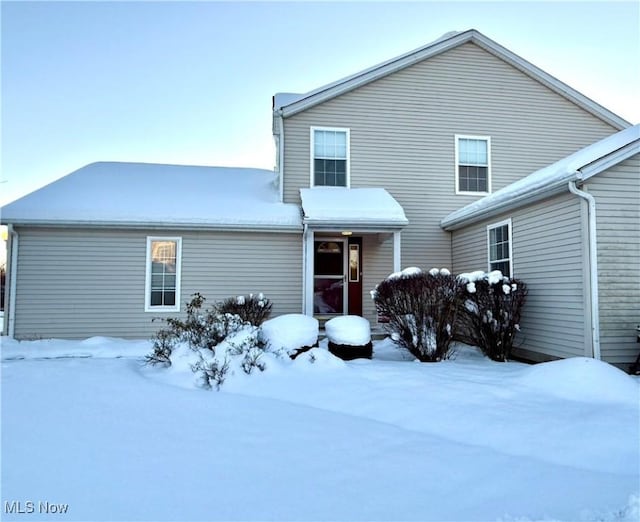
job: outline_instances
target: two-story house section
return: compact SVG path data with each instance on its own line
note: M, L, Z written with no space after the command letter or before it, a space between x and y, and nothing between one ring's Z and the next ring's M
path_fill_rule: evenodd
M375 322L375 310L368 293L386 274L405 266L452 267L451 234L439 225L446 215L629 125L630 124L478 32L471 30L459 33L449 33L431 44L305 94L276 94L273 99L273 129L278 152L277 164L282 201L302 205L304 230L304 313L358 313Z
M159 327L151 318L184 315L186 300L198 291L211 301L262 290L273 302L273 314L303 313L325 319L340 314L362 315L375 325L378 320L370 292L386 275L410 266L448 268L454 272L497 268L530 284L531 293L523 324L530 359L599 354L619 364L629 361L636 344L627 331L640 304L637 264L640 233L638 229L636 133L629 123L475 30L447 34L430 44L305 94L278 94L273 97L273 132L277 148L276 170L96 162L2 208L1 221L9 226L7 304L3 332L17 338L113 336L148 337ZM601 201L597 220L584 191L590 189ZM575 170L550 169L557 177L544 174L556 161ZM555 287L550 291L546 274L555 267ZM617 284L618 272L630 278L630 285ZM516 208L508 199L516 194L523 206Z

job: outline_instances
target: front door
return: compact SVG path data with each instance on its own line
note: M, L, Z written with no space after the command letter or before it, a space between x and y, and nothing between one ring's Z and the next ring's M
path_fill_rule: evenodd
M345 314L362 315L362 305L361 238L327 238L314 240L314 314L323 316L330 315L341 315Z

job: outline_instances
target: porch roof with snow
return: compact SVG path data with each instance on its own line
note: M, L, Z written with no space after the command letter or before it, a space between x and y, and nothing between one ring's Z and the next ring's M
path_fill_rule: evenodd
M362 231L377 231L398 230L409 224L403 209L388 191L381 188L314 187L300 189L303 213L303 223L314 228L343 229Z
M302 230L302 223L299 205L280 203L276 175L271 171L259 169L133 163L101 162L87 165L56 181L5 206L0 209L0 222L6 224L27 225L141 227L263 230Z
M568 190L568 183L574 181L579 185L591 177L640 152L640 123L618 132L580 150L501 189L446 216L440 223L445 230L451 231L506 211L512 210Z

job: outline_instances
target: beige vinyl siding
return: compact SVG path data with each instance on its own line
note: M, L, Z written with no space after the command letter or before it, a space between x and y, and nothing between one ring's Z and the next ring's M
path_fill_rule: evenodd
M584 302L588 297L588 288L584 285L585 278L583 230L581 224L583 209L579 199L571 194L563 194L508 214L504 214L459 230L452 232L452 246L454 273L488 269L486 226L508 218L512 219L512 258L514 276L527 284L529 292L521 320L521 354L538 360L590 355L590 345L585 317L589 316Z
M148 337L161 326L150 321L157 316L176 316L175 312L144 312L146 245L147 236L182 236L182 267L181 310L194 292L200 292L211 302L234 295L262 292L274 302L273 315L301 311L302 292L301 283L301 235L285 233L208 232L144 230L64 229L17 228L19 234L18 279L16 297L15 338L82 338L97 335L137 338Z
M454 134L491 136L492 186L494 191L585 146L613 133L615 129L476 45L469 43L419 63L285 119L284 198L286 202L299 203L299 189L310 184L310 126L350 128L350 170L352 187L378 186L386 188L404 208L410 224L402 233L402 265L426 267L451 267L450 234L440 228L439 221L449 213L478 198L472 196L455 194Z
M380 282L393 272L393 236L388 234L372 234L363 237L363 316L370 321L373 326L377 323L377 315L372 297L371 292Z
M636 326L640 324L640 154L635 156L591 178L586 184L587 190L596 198L600 329L600 341L602 358L609 362L626 366L635 360L640 350L640 345L636 341Z

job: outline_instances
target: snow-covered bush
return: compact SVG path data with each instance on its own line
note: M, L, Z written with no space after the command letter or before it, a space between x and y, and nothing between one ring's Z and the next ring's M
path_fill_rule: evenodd
M520 280L504 277L499 270L488 273L480 271L458 275L458 280L462 289L462 297L460 310L457 319L455 335L456 339L462 342L479 347L485 355L496 361L504 361L509 360L519 326L522 307L526 301L527 291L526 284Z
M159 330L153 338L153 352L146 357L148 364L160 364L167 367L172 366L177 359L180 366L188 365L193 372L199 375L202 385L207 388L215 387L219 389L229 371L240 371L250 375L256 368L262 372L265 368L265 363L260 359L268 349L265 343L260 339L258 326L251 324L238 315L220 311L221 306L214 306L207 310L202 310L205 298L197 292L186 306L186 319L170 318L164 319L168 326Z
M191 366L192 371L200 377L200 384L205 388L210 389L214 387L219 391L228 374L241 373L248 375L252 374L254 369L261 371L266 370L266 363L263 359L263 355L269 351L259 338L259 328L246 323L240 329L233 333L213 351L205 350L196 350L198 358Z
M216 305L218 313L224 314L226 313L238 315L244 321L256 326L260 326L269 316L272 308L272 304L270 300L265 297L261 292L257 295L251 294L247 296L242 295L229 298Z
M460 283L447 269L433 269L426 273L413 266L401 272L392 274L378 285L372 294L379 314L385 316L389 321L383 326L395 344L406 349L418 359L424 362L438 361L447 358L453 338L453 329L456 319Z

